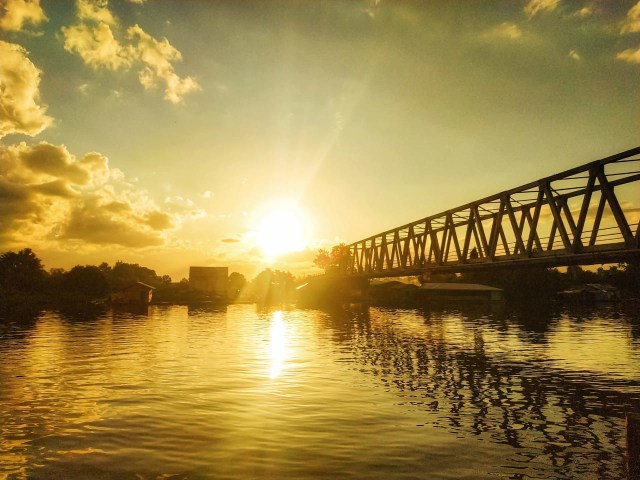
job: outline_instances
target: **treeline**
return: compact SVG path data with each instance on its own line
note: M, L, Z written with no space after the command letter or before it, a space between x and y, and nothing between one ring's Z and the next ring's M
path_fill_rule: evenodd
M154 287L154 301L165 302L188 302L208 300L208 294L192 290L186 278L174 283L169 275L158 275L155 270L140 265L118 261L113 265L104 262L97 266L93 265L75 266L69 270L54 268L47 271L38 257L29 247L17 252L10 251L0 254L0 303L14 303L27 302L34 304L84 303L107 299L111 293L122 289L136 282L141 282ZM233 272L229 275L226 296L227 301L255 302L262 303L291 301L295 288L295 277L290 273L277 270L266 269L260 273L249 283L241 273Z
M171 279L168 275L158 276L154 270L135 264L117 262L112 266L105 262L97 266L93 265L75 266L68 271L57 267L46 271L41 261L31 249L26 248L17 252L10 251L0 254L0 299L28 297L36 301L55 300L59 302L70 301L89 301L107 298L113 292L139 281L157 288L171 283Z

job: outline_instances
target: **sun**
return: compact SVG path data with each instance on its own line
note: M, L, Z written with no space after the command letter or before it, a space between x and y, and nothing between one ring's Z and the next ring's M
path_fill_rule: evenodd
M279 205L270 208L264 212L259 221L256 236L256 241L263 253L268 258L274 258L286 253L302 250L305 245L305 221L303 213L296 207L292 205Z

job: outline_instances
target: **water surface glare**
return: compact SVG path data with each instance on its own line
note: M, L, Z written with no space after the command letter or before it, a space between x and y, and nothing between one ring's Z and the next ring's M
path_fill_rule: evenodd
M31 319L0 319L0 479L340 479L611 478L625 478L625 412L638 410L640 402L640 322L606 309L577 313L560 312L510 316L452 310L347 309L329 313L316 310L261 310L252 305L234 305L219 309L192 309L181 306L153 306L147 315L113 313L81 318L46 311Z

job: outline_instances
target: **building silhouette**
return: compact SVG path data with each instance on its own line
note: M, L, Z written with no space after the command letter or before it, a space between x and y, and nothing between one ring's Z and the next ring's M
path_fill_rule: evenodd
M190 289L212 297L216 299L225 299L227 295L228 283L228 267L207 267L191 266L189 269L189 285Z

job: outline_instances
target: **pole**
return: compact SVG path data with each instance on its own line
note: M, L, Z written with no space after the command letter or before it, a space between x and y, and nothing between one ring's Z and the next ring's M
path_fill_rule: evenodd
M636 413L629 413L626 417L627 449L628 480L640 480L640 414Z

